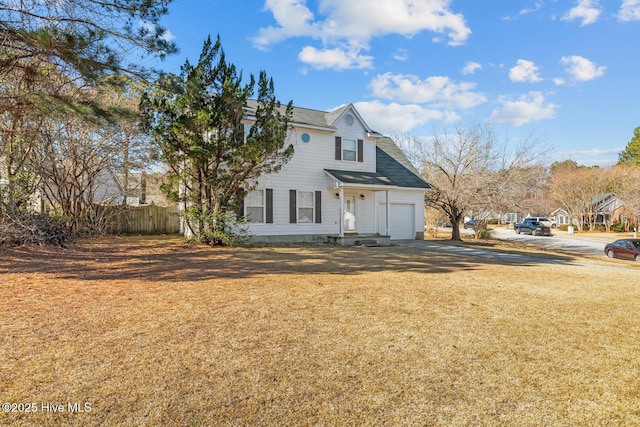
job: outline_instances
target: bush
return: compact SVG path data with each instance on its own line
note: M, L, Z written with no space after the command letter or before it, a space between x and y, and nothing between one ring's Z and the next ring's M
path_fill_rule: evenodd
M16 246L28 244L34 244L41 245L50 244L62 246L70 238L69 231L63 220L43 214L23 212L4 213L0 219L0 246Z
M606 227L604 224L598 223L596 224L594 224L593 230L599 232L604 232L606 231Z
M492 238L491 233L492 232L488 229L484 229L478 233L478 238L481 239L487 240Z
M624 232L626 228L624 223L617 222L617 223L612 224L611 229L611 231L616 232Z
M561 224L557 226L557 229L560 231L568 231L569 224Z

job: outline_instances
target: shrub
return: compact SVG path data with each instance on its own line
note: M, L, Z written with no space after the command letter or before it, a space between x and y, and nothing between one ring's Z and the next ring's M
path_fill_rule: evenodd
M624 232L626 228L624 223L618 222L611 225L611 231L616 232Z
M66 240L70 238L69 230L66 226L64 220L59 218L55 218L48 215L18 211L19 212L6 213L0 217L0 246L16 246L28 244L35 244L40 245L51 244L63 246Z

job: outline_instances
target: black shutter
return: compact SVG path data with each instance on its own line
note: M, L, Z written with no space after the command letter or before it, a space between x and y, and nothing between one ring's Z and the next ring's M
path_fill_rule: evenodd
M245 198L246 194L244 192L241 188L236 191L237 204L236 202L236 212L235 212L237 217L240 218L244 217L245 203Z
M342 158L342 150L341 137L337 136L335 138L335 160L341 160Z
M321 213L321 200L322 192L320 191L315 191L315 223L320 223L322 222Z
M296 194L296 190L290 190L289 195L290 193L289 200L289 209L290 223L297 223Z
M359 162L363 162L363 141L362 139L358 139L357 142L357 161Z
M266 189L266 215L265 222L268 223L273 223L273 189Z

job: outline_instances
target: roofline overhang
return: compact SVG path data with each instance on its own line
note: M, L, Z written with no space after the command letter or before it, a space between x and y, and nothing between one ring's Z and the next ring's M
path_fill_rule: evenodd
M298 122L289 122L289 127L295 127L315 130L322 131L329 133L333 133L337 131L337 128L329 126L329 127L314 125L306 123ZM251 122L255 122L257 117L250 115L244 117L244 121Z
M354 189L358 188L372 190L378 190L382 191L387 190L395 190L418 191L430 191L432 188L408 187L403 187L395 185L368 184L345 183L333 175L329 172L325 170L324 173L338 184L328 189L333 190L339 187Z

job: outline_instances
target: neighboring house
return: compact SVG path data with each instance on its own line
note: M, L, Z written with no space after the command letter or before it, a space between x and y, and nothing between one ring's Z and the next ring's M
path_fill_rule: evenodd
M569 225L571 222L571 218L570 218L568 213L563 208L559 208L555 210L548 216L551 220L556 222L557 226L564 225ZM573 222L575 226L576 225L575 223L575 219Z
M354 242L353 236L388 236L387 239L422 239L424 235L424 192L430 188L393 141L369 128L352 104L327 112L294 107L288 142L294 145L295 151L291 159L279 172L260 177L255 188L246 195L243 207L249 233L255 241L323 241L334 240L347 245ZM251 122L257 104L253 101L247 104L247 125Z
M624 205L623 201L617 197L614 193L603 193L605 194L600 194L593 197L593 206L592 213L594 217L594 223L606 224L610 224L613 222L618 222Z
M512 212L510 213L505 213L501 218L501 222L504 224L513 224L521 222L524 217L524 215L517 213Z
M582 214L582 219L585 224L591 219L593 224L601 224L610 225L617 222L623 222L629 218L624 218L624 202L613 193L602 193L592 197L591 206L587 208L587 211ZM579 218L571 218L565 209L559 208L550 213L550 218L555 218L557 225L569 224L578 225Z
M115 173L110 170L104 170L98 176L95 181L95 188L93 192L93 200L97 203L113 205L143 206L152 204L159 206L168 206L175 205L175 203L169 202L161 189L161 176L157 174L149 174L137 172L130 173L127 180L126 190L124 175L120 173Z

